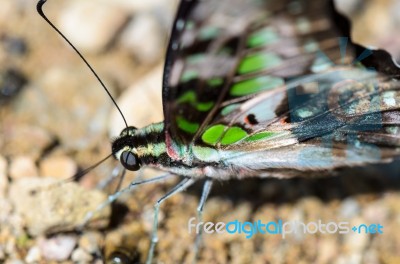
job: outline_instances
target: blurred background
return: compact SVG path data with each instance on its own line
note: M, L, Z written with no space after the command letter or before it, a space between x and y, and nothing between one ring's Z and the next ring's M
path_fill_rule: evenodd
M134 263L144 262L149 246L153 203L172 186L174 182L145 186L124 195L113 206L107 205L80 231L76 231L88 212L97 209L117 187L118 179L104 187L117 162L110 160L90 172L78 183L70 183L46 189L49 184L58 182L99 161L110 153L110 138L117 135L123 127L122 120L98 82L76 54L36 12L35 0L1 0L0 7L0 263L100 263L116 254ZM308 235L291 236L284 240L279 236L258 235L248 240L242 235L206 235L199 263L400 263L400 183L396 176L399 168L394 164L341 172L338 177L312 180L293 179L288 181L271 180L255 180L217 184L205 208L205 221L256 220L270 221L278 219L309 221L349 221L351 225L363 223L378 223L384 226L384 234ZM143 1L115 0L77 1L51 0L43 7L48 17L84 55L95 69L117 101L129 123L139 127L162 120L161 89L162 67L169 33L178 0L149 0ZM353 37L358 43L387 49L395 58L400 58L400 0L338 0L339 8L352 19L354 27ZM162 207L157 254L158 263L186 263L191 260L194 235L187 232L187 221L195 215L201 187L201 183L184 194L172 197ZM137 175L129 172L121 186L127 186ZM155 176L157 172L146 170L143 177ZM43 191L35 192L39 186Z

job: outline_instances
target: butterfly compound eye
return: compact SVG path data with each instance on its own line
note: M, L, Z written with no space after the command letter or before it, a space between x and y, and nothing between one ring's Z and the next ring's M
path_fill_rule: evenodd
M138 157L133 153L129 151L123 151L120 157L120 161L123 166L128 170L132 171L136 171L140 169L140 161Z
M127 135L131 132L133 133L137 128L133 126L130 126L125 128L121 131L120 136Z

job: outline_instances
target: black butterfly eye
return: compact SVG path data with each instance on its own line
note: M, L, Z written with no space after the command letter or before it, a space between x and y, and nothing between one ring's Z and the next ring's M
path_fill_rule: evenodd
M121 131L120 136L127 135L129 134L129 131L133 131L137 129L137 128L133 126L130 126L125 128Z
M138 157L133 153L129 151L123 151L120 157L120 161L123 166L128 170L132 171L136 171L140 169L140 161Z

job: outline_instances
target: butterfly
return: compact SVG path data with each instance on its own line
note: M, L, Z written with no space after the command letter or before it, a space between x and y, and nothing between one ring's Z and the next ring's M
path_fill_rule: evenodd
M228 180L234 178L263 177L308 177L334 171L338 168L360 166L367 164L387 162L400 155L400 97L397 66L386 51L379 50L371 51L352 43L349 38L339 36L349 36L349 23L345 18L333 13L332 3L328 1L251 1L228 0L222 1L181 1L173 28L166 58L162 92L165 121L142 128L127 127L112 144L112 152L127 170L138 170L143 166L149 166L182 176L182 181L170 192L156 203L156 209L166 198L188 187L199 179L207 178L200 206L201 211L214 180ZM332 18L343 24L342 28L336 29ZM157 240L157 235L153 233L153 245ZM332 13L331 18L327 16L328 11Z
M385 50L369 50L352 42L350 38L350 22L335 11L332 1L286 0L281 1L247 0L182 0L177 11L166 56L162 88L164 121L141 128L127 126L112 143L112 154L127 170L136 171L144 167L152 167L169 173L152 179L132 183L131 186L160 180L174 174L183 179L170 191L156 202L151 246L146 263L151 263L157 241L158 211L163 201L175 194L184 190L199 180L206 180L198 209L200 218L206 200L214 181L260 177L292 178L331 174L341 168L389 162L400 156L400 94L399 69L397 64Z

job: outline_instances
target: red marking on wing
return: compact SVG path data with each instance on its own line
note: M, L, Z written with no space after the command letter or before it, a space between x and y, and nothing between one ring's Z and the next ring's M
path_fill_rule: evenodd
M247 124L251 125L251 124L247 116L244 118L244 122Z

